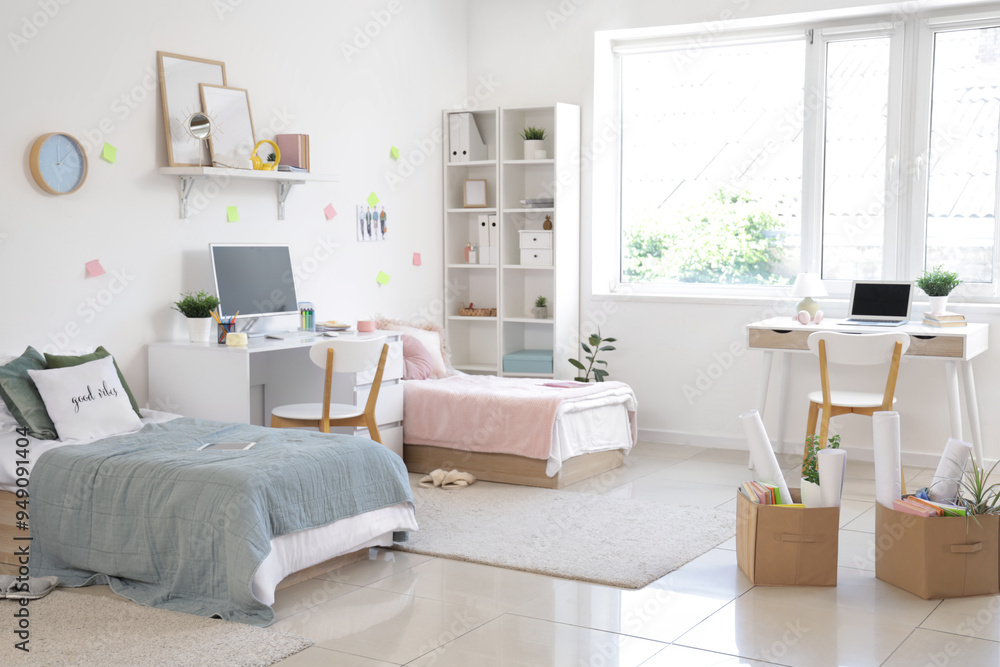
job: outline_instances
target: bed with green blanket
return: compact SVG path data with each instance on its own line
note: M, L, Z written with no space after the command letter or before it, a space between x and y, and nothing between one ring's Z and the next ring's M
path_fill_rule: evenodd
M344 551L344 539L355 548L372 544L372 532L388 533L415 529L413 501L403 460L383 446L363 438L180 418L146 426L136 433L107 438L88 445L59 447L41 454L31 473L31 576L59 576L60 585L74 587L107 582L116 593L142 604L262 626L273 623L273 586L268 596L254 580L278 541L349 525L348 535L328 541L334 551ZM249 450L198 450L208 442L256 442ZM313 554L304 561L294 541L284 547L301 563L329 559L339 553ZM369 516L381 517L370 527Z

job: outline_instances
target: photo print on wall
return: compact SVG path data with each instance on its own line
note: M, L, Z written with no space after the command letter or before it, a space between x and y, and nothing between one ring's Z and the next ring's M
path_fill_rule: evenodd
M357 241L381 241L386 240L388 233L388 225L389 215L385 206L380 203L375 207L366 203L357 207Z

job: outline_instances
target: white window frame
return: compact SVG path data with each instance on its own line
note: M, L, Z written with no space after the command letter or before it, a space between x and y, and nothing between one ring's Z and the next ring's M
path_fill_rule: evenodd
M700 48L706 43L735 43L781 39L793 33L801 35L811 28L813 43L806 56L807 85L813 82L825 87L826 45L833 41L879 36L890 36L890 82L886 158L886 193L883 280L914 280L922 273L926 227L926 164L929 135L933 32L1000 25L1000 5L990 4L990 11L960 14L952 10L890 17L817 15L817 22L800 16L727 22L721 29L718 24L633 30L595 32L594 130L592 151L583 155L593 163L593 257L591 291L594 296L620 295L624 298L688 299L741 302L748 297L788 297L789 286L622 283L621 170L620 54L678 47ZM802 210L802 271L819 272L822 258L823 134L825 123L825 104L814 110L805 105ZM973 289L963 285L956 294L965 301L1000 303L1000 209L994 247L994 283ZM850 280L824 281L832 297L848 295ZM903 114L907 107L914 107L915 114ZM916 169L904 169L902 165L915 165Z

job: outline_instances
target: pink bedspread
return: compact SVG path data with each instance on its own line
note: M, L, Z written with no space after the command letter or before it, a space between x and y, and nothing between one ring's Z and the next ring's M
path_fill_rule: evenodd
M564 401L590 397L627 386L621 382L585 383L555 382L551 380L522 378L501 378L494 376L460 375L441 379L405 382L404 419L405 443L439 446L468 451L512 454L537 459L547 459L551 452L553 427L560 404Z

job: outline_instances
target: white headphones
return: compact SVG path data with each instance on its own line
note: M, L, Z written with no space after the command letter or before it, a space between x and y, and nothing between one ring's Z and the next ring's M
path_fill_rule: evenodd
M796 314L795 319L801 324L809 324L810 322L818 324L822 321L824 316L823 311L817 309L815 316L811 317L808 311L802 310Z

